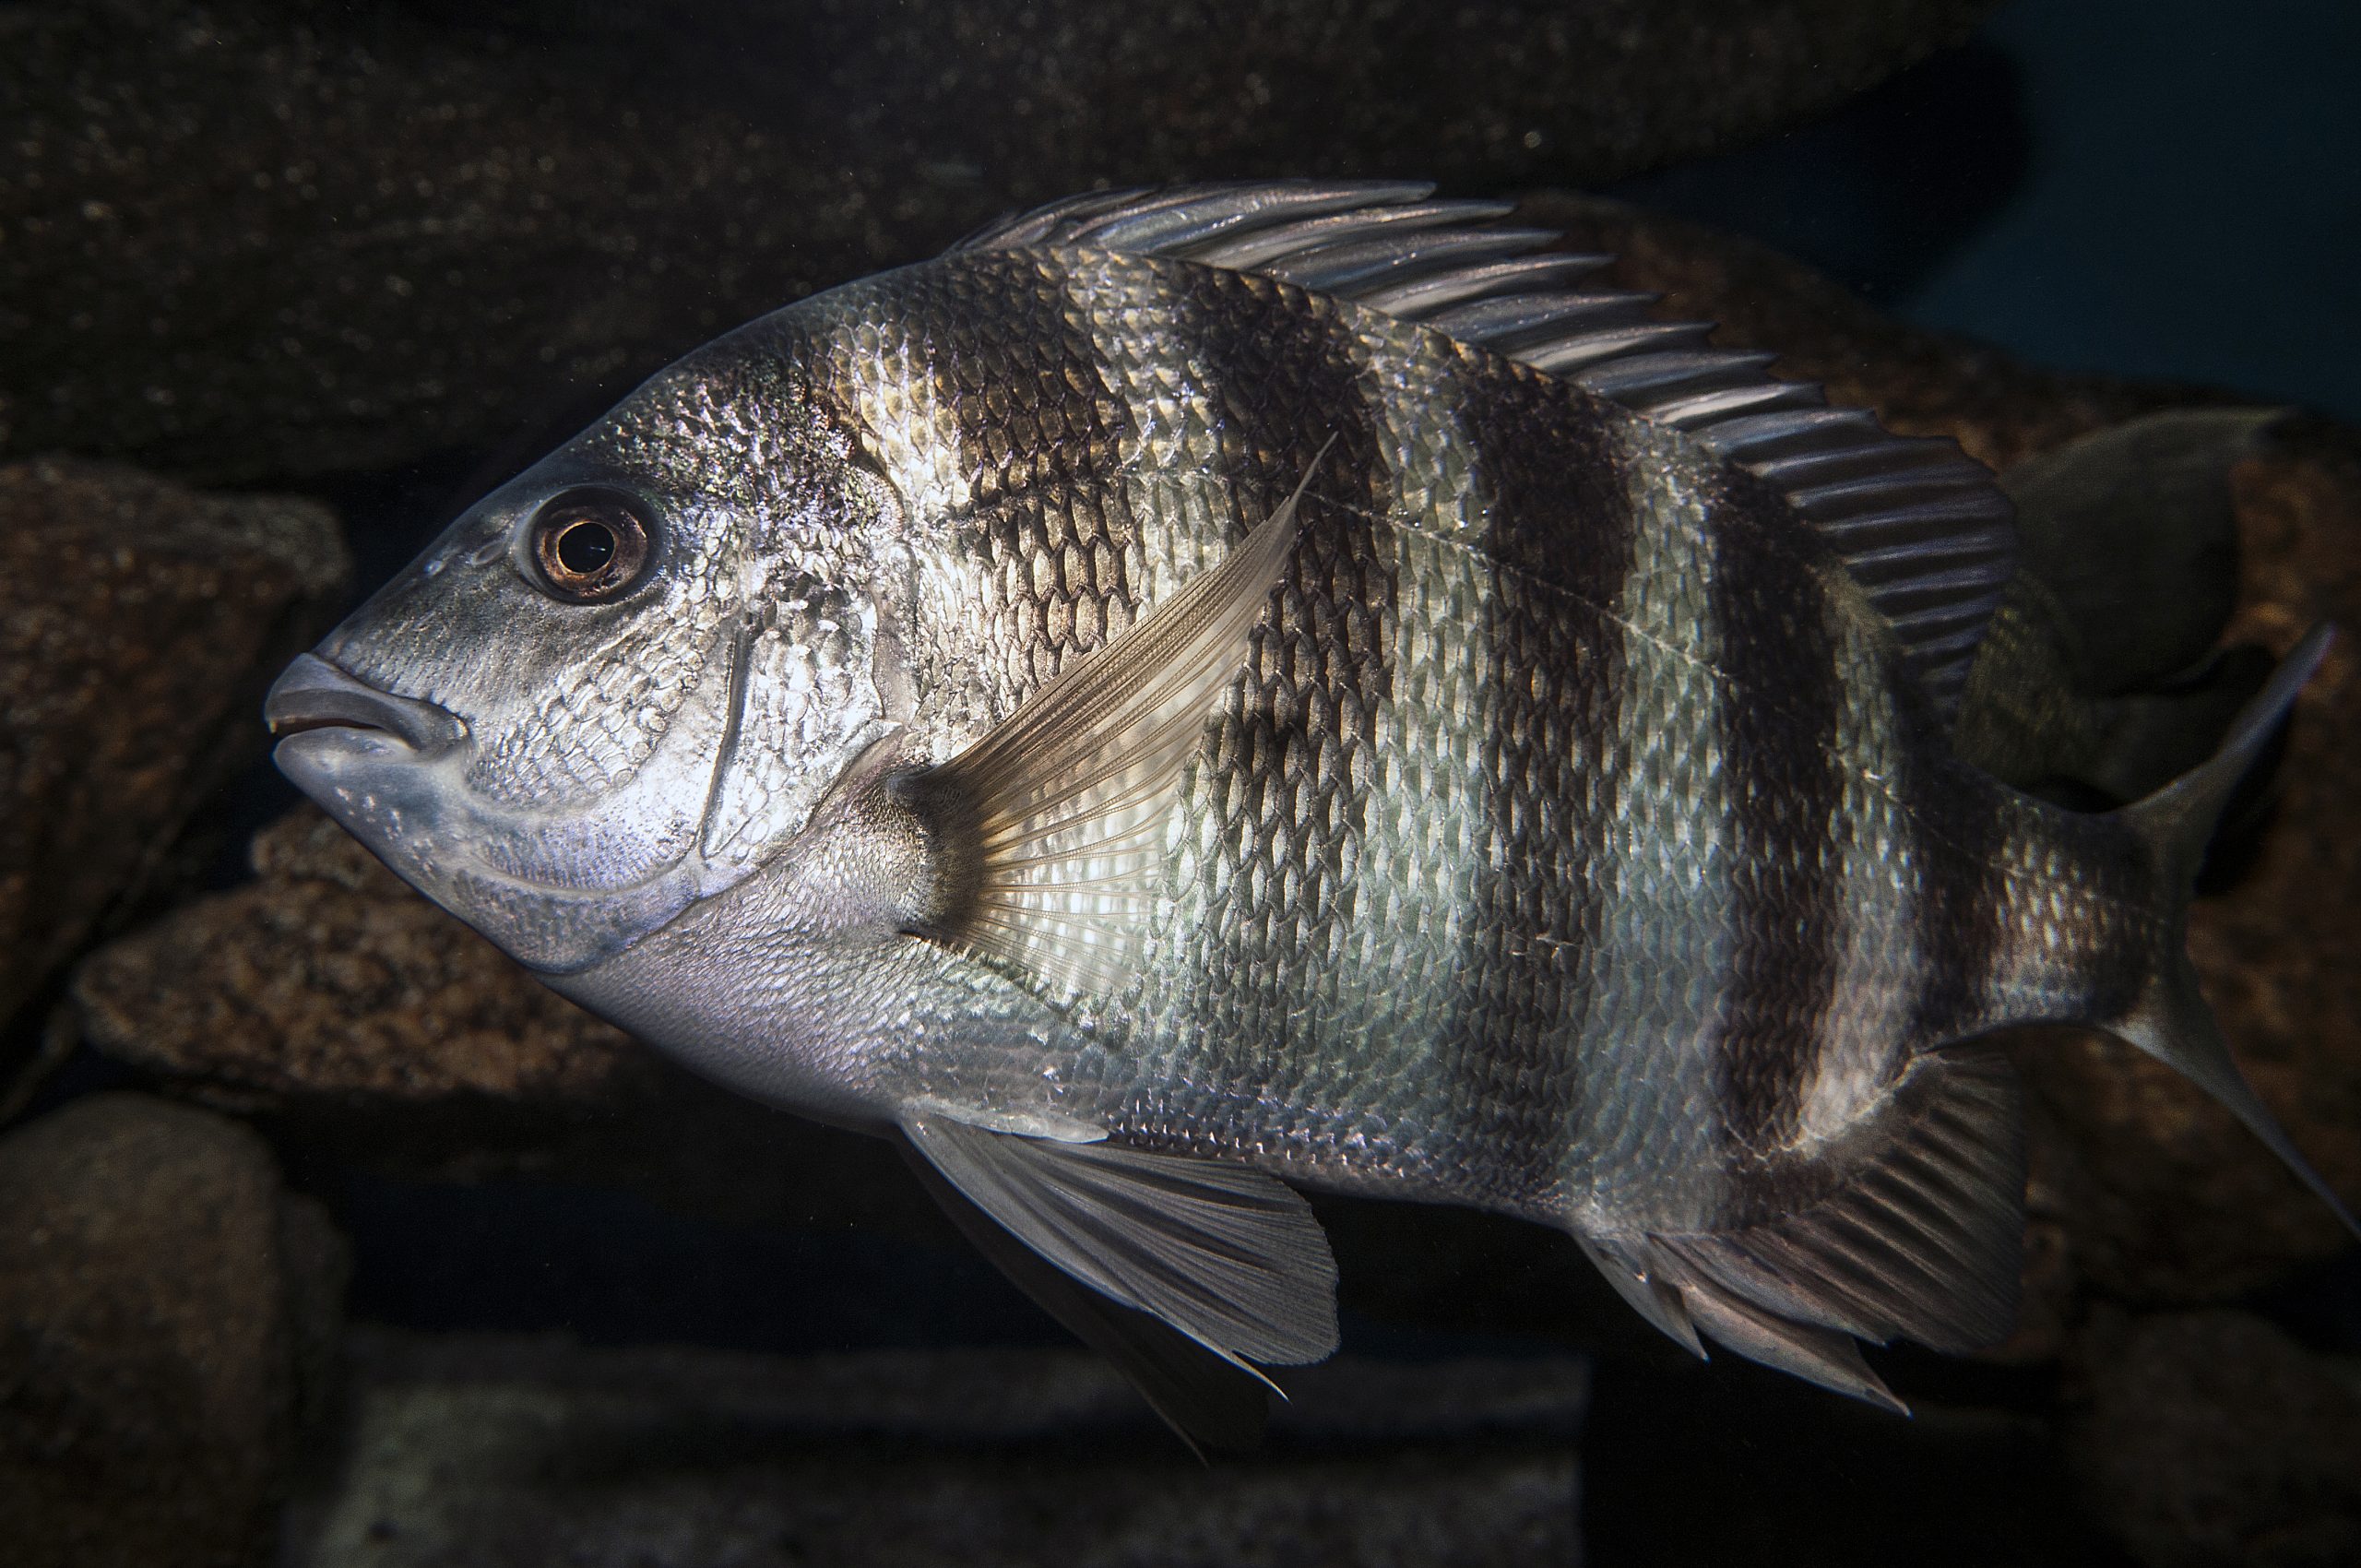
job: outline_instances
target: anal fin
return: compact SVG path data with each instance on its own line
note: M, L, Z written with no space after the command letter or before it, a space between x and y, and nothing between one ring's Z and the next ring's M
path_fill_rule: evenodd
M1819 1155L1795 1179L1819 1190L1786 1211L1726 1229L1584 1238L1585 1248L1630 1299L1620 1270L1642 1289L1678 1295L1680 1322L1730 1349L1857 1397L1904 1408L1860 1358L1854 1340L1905 1337L1947 1352L1980 1348L2005 1338L2014 1325L2021 1267L2024 1158L2019 1088L2007 1062L1990 1049L1971 1047L1923 1055L1887 1101L1852 1134ZM1658 1311L1646 1315L1690 1344Z

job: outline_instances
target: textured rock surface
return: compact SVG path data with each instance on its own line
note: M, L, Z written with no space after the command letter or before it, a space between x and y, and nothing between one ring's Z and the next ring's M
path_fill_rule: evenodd
M568 417L712 334L816 288L925 255L1003 208L1103 183L1254 173L1406 173L1477 191L1540 178L1591 183L1735 142L1818 112L1966 30L1989 0L1916 0L1874 7L1833 0L1487 0L1436 8L1381 0L1111 7L1090 0L813 6L507 3L352 7L284 0L46 0L0 19L0 92L13 127L0 146L0 452L80 451L215 481L383 466L449 445L481 449Z
M282 1193L272 1157L253 1132L205 1111L115 1093L82 1099L0 1140L0 1531L11 1568L228 1568L255 1561L306 1418L316 1419L328 1382L343 1265L341 1245L317 1205Z
M129 470L78 463L36 462L0 469L0 1016L4 1021L111 909L137 891L202 796L260 748L259 695L279 665L319 630L345 590L350 568L334 520L316 505L268 498L202 496Z
M539 984L489 944L415 894L326 817L306 806L256 836L251 856L258 881L193 904L97 954L77 973L73 990L90 1039L121 1059L173 1078L200 1078L247 1099L289 1094L397 1102L465 1095L506 1099L587 1099L619 1089L617 1078L646 1063L640 1047Z
M308 1509L293 1563L385 1568L464 1563L483 1568L857 1565L920 1562L1169 1565L1389 1565L1571 1564L1579 1561L1576 1449L1586 1381L1581 1361L1447 1362L1408 1369L1340 1363L1289 1379L1296 1401L1278 1411L1272 1448L1250 1462L1197 1467L1104 1365L1074 1351L891 1353L793 1360L695 1352L601 1352L496 1339L431 1344L375 1335L364 1337L350 1465L335 1494Z
M2320 1568L2361 1562L2361 1359L2317 1355L2260 1318L2236 1312L2206 1312L2132 1320L2104 1316L2079 1345L2081 1415L2069 1430L2075 1461L2095 1512L2148 1568Z

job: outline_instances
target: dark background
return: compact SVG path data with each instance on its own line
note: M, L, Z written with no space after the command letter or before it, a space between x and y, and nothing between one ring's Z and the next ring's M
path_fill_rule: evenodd
M1822 123L1741 152L1627 182L1617 194L1760 238L1810 261L1912 323L1973 334L2052 368L2200 382L2355 418L2361 413L2361 6L2325 0L2022 0L1995 13L1967 47L1928 60Z

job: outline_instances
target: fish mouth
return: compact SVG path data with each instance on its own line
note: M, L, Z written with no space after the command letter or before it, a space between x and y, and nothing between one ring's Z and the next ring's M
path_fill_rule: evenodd
M328 661L308 653L298 656L265 697L264 717L273 737L281 739L313 731L338 731L374 732L388 736L425 758L449 750L467 737L467 726L457 716L431 702L397 696L365 683Z

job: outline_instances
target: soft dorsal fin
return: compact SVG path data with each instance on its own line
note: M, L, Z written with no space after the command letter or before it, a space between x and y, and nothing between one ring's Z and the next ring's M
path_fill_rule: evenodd
M1948 439L1896 437L1865 411L1831 410L1820 386L1766 375L1769 355L1708 347L1711 325L1654 319L1651 295L1572 289L1569 280L1610 258L1536 253L1554 234L1498 225L1508 203L1431 200L1433 186L1419 182L1207 184L1080 196L988 227L955 247L965 250L1081 245L1257 272L1427 326L1561 377L1651 420L1689 432L1782 493L1845 564L1888 621L1947 720L1954 717L1977 646L2016 562L2011 506L1990 473Z

